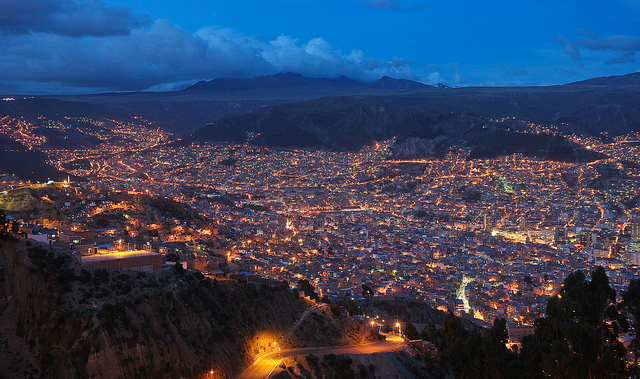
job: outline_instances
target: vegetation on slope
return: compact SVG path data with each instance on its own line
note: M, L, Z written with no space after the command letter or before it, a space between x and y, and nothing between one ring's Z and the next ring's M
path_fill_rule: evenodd
M197 272L160 276L82 268L72 256L48 248L2 237L0 244L0 317L4 322L0 333L0 349L5 355L5 372L0 374L10 377L104 377L196 377L212 369L225 377L233 377L257 355L290 327L308 305L285 286L260 286L232 281L210 281Z

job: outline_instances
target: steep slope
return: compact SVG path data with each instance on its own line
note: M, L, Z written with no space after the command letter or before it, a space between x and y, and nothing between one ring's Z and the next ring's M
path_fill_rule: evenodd
M0 210L5 212L27 220L37 219L41 222L46 219L48 224L54 222L63 220L64 217L49 197L49 192L44 189L38 190L31 188L21 188L0 193Z
M5 236L0 239L0 364L0 375L10 378L17 377L111 378L118 377L198 377L212 369L221 377L232 378L258 354L262 352L293 323L308 304L283 286L257 286L229 281L213 282L198 275L188 273L170 276L154 276L137 273L81 269L75 259L66 253L14 240Z

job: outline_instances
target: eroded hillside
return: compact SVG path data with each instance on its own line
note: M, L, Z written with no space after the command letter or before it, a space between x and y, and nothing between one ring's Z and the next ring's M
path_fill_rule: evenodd
M74 378L199 377L212 370L227 378L235 377L256 355L261 353L290 327L309 304L298 297L288 288L280 285L262 286L232 281L212 281L197 273L189 273L155 276L140 273L82 269L70 254L2 236L0 246L0 375L7 377L55 377Z

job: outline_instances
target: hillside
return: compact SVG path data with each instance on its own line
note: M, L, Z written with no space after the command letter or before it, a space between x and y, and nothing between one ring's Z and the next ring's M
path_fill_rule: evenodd
M409 105L418 103L422 106L436 112L470 113L490 118L516 117L547 125L555 124L567 131L591 134L599 134L606 131L610 134L622 134L640 130L640 86L638 73L606 78L599 78L558 86L536 87L479 87L457 88L432 87L415 82L384 77L373 83L360 83L344 77L332 79L313 79L290 73L249 79L221 78L198 83L182 91L157 93L114 93L95 95L46 97L42 101L62 101L45 106L60 109L59 113L76 117L96 109L113 117L142 117L179 136L189 134L198 128L225 118L247 114L265 107L318 99L329 96L355 97L371 95L384 96L389 101ZM70 111L61 103L72 103L77 110ZM0 106L0 114L10 114Z
M227 378L233 377L270 343L287 329L307 307L307 303L282 286L257 286L230 281L216 282L191 273L159 277L137 273L82 269L67 253L2 237L0 244L0 375L7 378L22 377L106 378L121 377L188 377L199 376L212 369Z
M515 153L546 159L566 161L581 161L594 159L595 155L578 147L560 136L511 131L508 125L491 121L473 113L440 112L432 104L421 101L418 95L392 96L330 97L299 103L275 106L246 115L225 119L201 129L180 141L181 145L196 142L225 142L244 143L249 135L256 135L250 142L257 145L282 148L293 147L326 149L340 151L354 151L373 142L397 138L396 144L392 148L398 157L442 157L452 148L462 146L470 148L472 158L486 158Z
M31 188L22 188L9 191L3 191L0 195L0 210L14 215L27 220L36 219L42 221L46 220L47 224L58 222L66 219L61 213L49 196L51 192L44 189L38 190Z

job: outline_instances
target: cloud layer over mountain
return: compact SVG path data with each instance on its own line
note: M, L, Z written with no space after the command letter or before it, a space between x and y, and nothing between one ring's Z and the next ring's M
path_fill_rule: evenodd
M152 21L146 16L134 16L127 8L108 8L99 0L84 1L64 0L26 0L19 2L0 0L0 89L19 92L61 90L66 91L141 90L152 86L170 88L170 83L181 83L217 77L237 77L265 75L291 71L311 77L335 77L343 75L362 81L373 81L385 75L419 80L410 63L400 59L381 61L366 57L360 49L344 53L333 48L327 41L320 37L305 41L299 41L292 37L283 35L267 40L246 36L229 29L204 28L193 34L165 20Z

